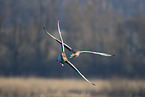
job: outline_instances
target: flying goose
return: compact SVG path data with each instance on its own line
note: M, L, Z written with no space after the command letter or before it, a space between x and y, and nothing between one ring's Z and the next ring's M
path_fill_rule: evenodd
M77 57L82 53L90 53L94 54L108 57L113 56L115 55L113 55L100 52L88 51L81 51L72 49L70 46L64 43L64 47L70 51L70 58ZM44 31L51 37L57 41L58 43L62 44L62 42L51 34L44 28L46 27L43 27Z
M78 70L67 58L66 54L65 53L63 40L60 29L59 24L59 19L58 22L58 30L61 41L62 54L61 52L58 56L57 62L58 61L63 67L65 62L66 63L74 69L81 77L89 83L95 86L95 84L91 82Z

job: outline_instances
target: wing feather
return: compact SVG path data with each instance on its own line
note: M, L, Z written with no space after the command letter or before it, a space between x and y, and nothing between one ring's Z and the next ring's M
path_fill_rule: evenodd
M80 51L80 53L91 53L100 55L105 56L112 56L114 55L103 53L99 52L87 51Z
M57 41L58 43L62 44L62 42L51 34L44 28L46 27L43 27L44 31L51 37ZM72 48L66 44L64 42L64 47L70 51L72 50Z
M63 39L62 36L59 25L59 19L58 22L58 31L61 39L62 45L62 52L65 52L64 47Z
M89 81L77 68L69 61L65 62L70 65L79 75L89 83L95 86L95 84Z

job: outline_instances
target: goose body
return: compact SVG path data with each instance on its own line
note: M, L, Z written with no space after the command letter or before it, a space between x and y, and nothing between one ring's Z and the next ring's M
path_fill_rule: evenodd
M62 53L58 55L58 60L57 58L58 63L60 63L63 67L64 65L64 64L67 60L68 62L68 60L65 53L63 51Z

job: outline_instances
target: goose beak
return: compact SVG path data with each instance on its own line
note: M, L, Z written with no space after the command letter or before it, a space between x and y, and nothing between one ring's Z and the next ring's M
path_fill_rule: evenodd
M73 54L71 54L70 58L74 57L73 56Z

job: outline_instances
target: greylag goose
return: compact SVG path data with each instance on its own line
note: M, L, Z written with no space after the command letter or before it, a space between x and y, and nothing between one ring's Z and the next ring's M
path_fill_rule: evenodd
M65 53L63 40L60 29L59 24L59 19L58 22L58 30L61 41L62 54L61 52L58 56L57 62L58 61L63 67L65 62L66 63L76 71L81 77L89 83L95 86L95 84L91 82L78 70L67 58L66 54Z

